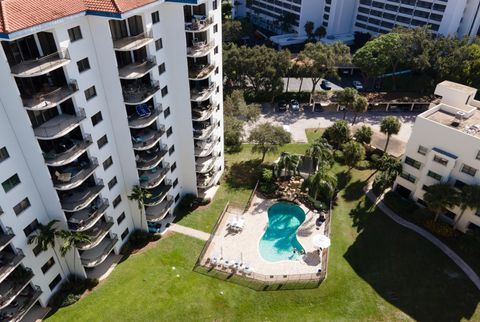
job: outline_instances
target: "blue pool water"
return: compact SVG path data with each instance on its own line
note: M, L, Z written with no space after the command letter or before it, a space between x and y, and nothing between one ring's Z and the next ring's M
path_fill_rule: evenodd
M278 203L268 208L268 226L259 243L259 252L264 259L271 262L275 262L287 260L296 260L300 256L298 253L294 254L293 249L295 248L300 251L305 250L296 238L296 233L299 227L305 220L305 213L299 206L289 203Z

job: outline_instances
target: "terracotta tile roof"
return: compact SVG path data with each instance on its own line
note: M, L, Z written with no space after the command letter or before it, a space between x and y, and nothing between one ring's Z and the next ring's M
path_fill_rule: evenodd
M122 13L156 1L157 0L0 0L0 33L9 33L65 17L89 10L94 11L113 13Z

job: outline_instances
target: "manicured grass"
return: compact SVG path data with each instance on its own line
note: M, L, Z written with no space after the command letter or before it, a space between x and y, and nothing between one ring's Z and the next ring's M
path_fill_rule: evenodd
M311 143L315 141L316 139L321 137L325 131L325 128L310 128L305 130L308 142Z

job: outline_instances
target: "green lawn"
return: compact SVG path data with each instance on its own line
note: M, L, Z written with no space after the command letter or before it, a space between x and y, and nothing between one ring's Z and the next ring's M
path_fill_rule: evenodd
M132 256L120 264L106 281L91 294L72 306L59 310L49 321L266 321L347 321L401 321L411 319L423 321L458 321L462 319L480 320L480 314L476 310L479 293L449 259L429 243L412 232L401 227L365 203L362 187L370 172L353 170L350 178L342 165L336 165L334 171L338 174L342 188L332 218L332 242L327 280L317 289L309 290L260 292L192 272L192 268L204 242L176 234L159 242L157 246L141 254ZM209 206L185 217L180 223L208 230L219 214L214 208L220 209L229 198L248 198L248 189L239 193L225 184L219 192L218 198ZM243 152L228 157L229 166L247 160L249 146ZM203 219L192 219L197 215Z
M311 143L316 139L322 136L325 131L325 128L310 128L305 130L308 142Z

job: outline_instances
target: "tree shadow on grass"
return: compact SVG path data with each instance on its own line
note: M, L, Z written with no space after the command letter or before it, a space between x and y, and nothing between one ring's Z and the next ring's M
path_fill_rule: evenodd
M347 171L343 171L336 174L337 180L337 190L341 190L345 188L348 184L350 181L352 177L351 173Z
M262 163L260 159L251 160L238 162L234 163L230 166L229 170L225 178L228 186L232 188L253 188L258 180L261 178L262 167L261 166Z
M345 189L343 194L343 198L347 201L352 201L360 199L364 194L363 188L366 184L364 181L358 180L354 182L347 185Z

